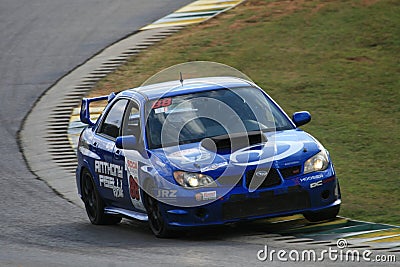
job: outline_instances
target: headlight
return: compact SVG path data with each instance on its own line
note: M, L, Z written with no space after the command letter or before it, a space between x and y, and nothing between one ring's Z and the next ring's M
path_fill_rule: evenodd
M317 171L321 171L326 170L329 164L327 153L325 149L322 149L321 152L320 152L307 160L304 165L304 174Z
M175 171L174 174L174 178L178 184L184 187L190 188L194 188L211 185L214 181L211 177L203 174L195 173L180 171Z

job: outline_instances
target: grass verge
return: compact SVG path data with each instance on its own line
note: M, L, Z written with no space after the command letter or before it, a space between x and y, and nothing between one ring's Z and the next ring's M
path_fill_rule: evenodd
M250 0L231 11L200 25L188 27L132 59L114 73L100 81L90 95L98 95L137 86L157 72L174 64L198 60L214 61L230 65L247 74L282 106L288 114L300 110L310 110L314 120L303 128L319 139L330 151L341 183L343 198L341 215L357 219L396 224L400 225L400 196L397 192L400 182L399 166L400 140L399 116L400 112L400 2L396 0L322 1L308 0L284 1Z

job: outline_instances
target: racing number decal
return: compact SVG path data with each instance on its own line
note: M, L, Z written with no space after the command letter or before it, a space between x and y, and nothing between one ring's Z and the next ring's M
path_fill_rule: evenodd
M140 183L139 173L138 170L139 166L138 161L130 160L126 157L125 160L127 175L129 190L129 196L131 200L133 206L137 209L145 211L144 205L143 204L141 200L140 193L141 190L139 185Z
M129 177L129 189L130 195L132 199L140 200L139 187L136 179L131 175Z
M172 99L170 98L162 98L164 99L160 99L154 103L152 107L153 109L157 109L163 107L167 107L171 105L172 103Z

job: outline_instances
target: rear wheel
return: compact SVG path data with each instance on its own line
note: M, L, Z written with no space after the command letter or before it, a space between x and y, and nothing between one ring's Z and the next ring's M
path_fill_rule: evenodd
M108 215L104 213L104 204L101 198L95 185L92 177L90 173L85 169L82 175L82 197L88 217L92 224L99 225L110 225L119 223L122 219L122 217Z
M159 205L159 201L148 193L149 192L153 192L154 186L153 184L149 184L146 188L147 188L145 193L144 191L144 199L143 197L145 207L147 211L149 224L150 228L155 236L161 238L171 237L173 236L173 232L169 229L168 228L162 215L160 209Z
M308 221L313 222L317 222L327 220L331 220L335 218L338 214L340 209L340 205L337 205L337 206L330 208L317 212L312 212L303 214L303 215Z

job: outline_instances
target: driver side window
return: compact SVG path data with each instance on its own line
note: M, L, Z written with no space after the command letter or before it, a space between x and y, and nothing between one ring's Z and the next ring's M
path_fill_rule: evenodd
M122 134L124 136L133 135L137 138L139 139L141 134L140 127L140 118L139 107L135 102L131 101L126 111L126 116Z
M115 139L119 136L120 136L123 117L126 106L128 102L128 100L124 99L117 101L111 108L108 112L105 118L99 128L98 133L105 136L110 138Z

